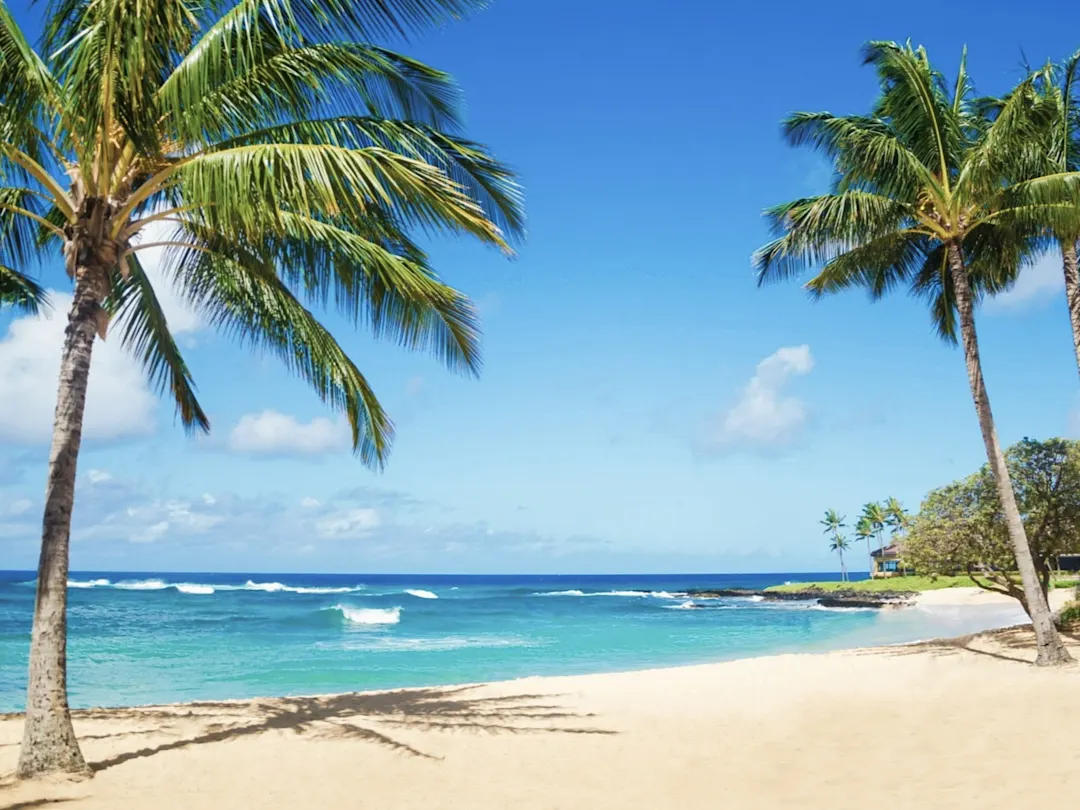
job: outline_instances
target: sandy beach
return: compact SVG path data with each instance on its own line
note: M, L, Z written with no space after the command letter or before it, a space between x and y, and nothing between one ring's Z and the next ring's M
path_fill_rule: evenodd
M1024 808L1080 791L1076 736L1080 723L1080 667L1049 671L1032 668L1032 640L1028 631L1014 630L907 646L814 655L784 655L711 665L593 676L526 679L484 686L79 712L75 724L98 776L83 783L0 784L0 810L12 810L62 802L64 807L173 810L207 807L432 810L595 810L605 808L685 806L766 809L816 805L838 809L867 807ZM17 756L21 719L11 715L0 721L0 773L11 773ZM956 590L947 597L953 600L988 598ZM1080 658L1080 639L1069 640Z

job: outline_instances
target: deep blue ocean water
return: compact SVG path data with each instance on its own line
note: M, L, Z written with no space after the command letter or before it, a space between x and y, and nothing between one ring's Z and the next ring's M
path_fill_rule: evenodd
M739 587L758 589L788 581L834 579L830 574L656 575L644 576L462 576L143 573L81 572L69 580L69 683L72 705L78 707L322 693L510 679L530 675L595 673L727 660L757 655L893 643L975 631L1020 620L1012 609L866 611L830 610L811 605L732 599L698 601L705 608L692 610L684 592L694 588ZM34 592L32 572L0 572L0 712L22 709Z

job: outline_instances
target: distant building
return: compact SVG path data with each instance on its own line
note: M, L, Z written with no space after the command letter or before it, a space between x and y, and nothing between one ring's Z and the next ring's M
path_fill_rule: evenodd
M904 566L901 558L902 552L902 547L900 543L893 543L881 549L871 551L873 567L871 574L872 578L884 578L904 575L909 572Z
M1080 572L1080 554L1074 553L1058 555L1058 571Z

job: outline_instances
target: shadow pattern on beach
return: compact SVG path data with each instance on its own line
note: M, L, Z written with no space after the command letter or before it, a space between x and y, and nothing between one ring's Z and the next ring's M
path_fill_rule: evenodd
M161 724L167 734L177 721L206 720L200 731L178 735L176 739L120 753L89 764L98 772L137 759L168 751L282 730L320 739L339 738L380 745L406 755L436 760L441 758L394 736L394 730L459 731L487 734L525 734L548 733L607 735L616 732L583 724L595 715L573 712L552 702L553 695L525 695L486 697L474 695L475 686L446 689L419 689L391 692L273 699L248 703L194 703L172 708L123 708L75 712L76 719L127 719Z
M859 654L870 654L899 656L918 654L950 655L966 653L992 658L1006 662L1033 666L1036 655L1036 644L1033 630L1030 625L1019 625L993 631L950 638L936 639L899 646L862 650ZM1058 631L1075 658L1080 650L1080 636L1068 632Z

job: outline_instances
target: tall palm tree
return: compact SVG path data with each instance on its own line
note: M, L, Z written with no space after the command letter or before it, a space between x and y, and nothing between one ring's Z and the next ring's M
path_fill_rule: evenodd
M0 6L0 146L0 233L20 234L0 244L0 264L34 247L60 250L75 288L62 355L55 427L49 466L32 636L25 727L18 774L88 771L71 726L66 689L66 584L74 484L92 347L108 331L134 352L157 388L170 393L185 428L198 432L210 426L139 255L142 250L165 247L164 274L192 308L239 342L272 350L351 424L353 448L367 465L381 466L390 448L393 427L364 376L309 308L334 308L355 324L414 349L429 350L453 369L474 373L480 368L477 322L468 298L440 282L409 231L463 233L504 250L523 229L520 194L512 175L479 145L462 138L456 87L447 75L373 43L374 39L459 17L478 3L471 0L383 0L375 4L314 0L236 0L193 5L176 0L53 0L42 51L52 55L47 65L29 46L4 6ZM39 240L25 239L27 225L39 229Z
M868 564L871 577L874 569L872 553L871 552L870 541L875 535L873 527L869 520L864 516L860 516L855 525L855 536L865 541L868 558Z
M839 554L841 569L841 581L849 581L846 566L844 559L844 552L849 549L850 544L846 537L842 534L836 533L830 541L830 550Z
M1042 102L1037 111L1037 122L1042 126L1043 138L1032 143L1040 144L1042 148L1026 152L1031 164L1020 172L1023 177L1050 176L1080 171L1080 104L1077 81L1080 76L1080 50L1059 65L1049 65L1036 75L1036 85ZM1067 305L1069 312L1077 363L1080 370L1080 261L1077 256L1080 249L1080 230L1062 222L1053 234L1062 258ZM1002 109L1006 100L999 100L991 106L993 110Z
M878 541L880 562L884 564L884 555L883 530L886 518L886 514L880 503L876 502L871 502L864 505L861 519L866 521L870 526Z
M894 538L900 533L908 528L910 521L910 517L899 501L894 497L889 497L884 504L885 524L889 528L891 537Z
M845 527L845 516L841 516L835 509L827 509L824 517L819 523L825 527L823 534L831 534L834 543L831 547L834 551L838 548L835 544L841 538L840 529ZM841 566L842 582L847 579L846 569L843 565L842 550L841 553Z
M990 125L974 112L971 87L963 62L953 87L932 66L923 48L876 41L865 48L866 61L877 69L881 95L870 116L837 116L827 113L796 113L784 125L791 143L813 145L833 160L839 178L830 194L796 200L768 211L778 237L754 254L760 282L794 277L809 267L820 268L806 286L815 298L853 287L865 287L874 299L903 284L930 303L934 324L945 339L955 343L958 330L976 414L1032 614L1038 645L1037 663L1050 666L1071 660L1056 631L1041 589L996 430L983 375L975 323L975 306L980 296L1002 290L1014 276L1027 252L1038 247L1047 230L1063 230L1080 224L1080 174L1073 172L1008 183L1011 152L1038 135L1027 128L1034 91L1031 82L1014 92Z

